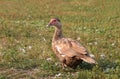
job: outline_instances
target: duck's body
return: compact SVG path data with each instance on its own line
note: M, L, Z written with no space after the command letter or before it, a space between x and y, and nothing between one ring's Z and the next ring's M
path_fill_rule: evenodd
M50 24L49 22L48 26L55 26L55 32L53 36L52 43L52 48L55 54L62 63L63 67L66 66L68 66L74 69L83 61L87 62L93 64L91 63L96 63L96 62L93 58L89 56L89 54L86 49L86 48L81 45L80 43L70 38L65 38L62 33L62 26L59 19L53 18L55 19L51 19Z
M63 63L63 66L67 66L66 65L72 68L76 68L78 64L79 65L80 64L82 60L79 58L80 54L76 53L75 49L70 48L73 46L71 42L74 41L69 38L63 38L65 37L61 38L60 40L53 41L52 44L52 48L55 54L58 58L60 61L61 62Z

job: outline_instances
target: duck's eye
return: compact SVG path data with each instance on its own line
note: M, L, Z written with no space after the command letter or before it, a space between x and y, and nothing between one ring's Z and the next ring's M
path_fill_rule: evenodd
M55 20L52 21L53 23L57 21Z
M50 22L53 24L55 24L57 20L54 19Z

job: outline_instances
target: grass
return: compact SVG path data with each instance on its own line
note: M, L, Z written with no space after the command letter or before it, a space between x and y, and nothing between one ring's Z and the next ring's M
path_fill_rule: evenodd
M0 3L0 79L17 79L21 78L26 79L54 79L52 78L59 79L119 79L120 77L120 41L120 5L120 1L118 0L56 0L1 0ZM97 66L93 66L83 62L76 70L73 70L69 68L64 69L63 71L61 65L54 54L51 48L51 41L54 30L54 28L47 28L45 27L49 21L52 17L56 17L60 18L63 24L63 30L64 34L66 37L70 37L81 42L82 44L86 46L87 49L95 55L95 58L99 64Z

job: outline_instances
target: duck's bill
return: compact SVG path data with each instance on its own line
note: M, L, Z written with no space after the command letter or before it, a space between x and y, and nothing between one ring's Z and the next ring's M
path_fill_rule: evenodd
M47 25L45 26L48 27L52 26L52 24L50 23Z

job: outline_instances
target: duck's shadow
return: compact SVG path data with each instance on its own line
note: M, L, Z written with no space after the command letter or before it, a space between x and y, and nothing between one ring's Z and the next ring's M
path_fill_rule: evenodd
M91 64L84 62L82 62L77 68L77 69L90 70L95 66L95 64Z
M95 67L97 66L98 68L104 71L108 69L114 69L118 66L120 66L119 63L116 63L112 61L108 60L104 60L100 59L97 65L93 64L88 64L90 63L83 62L79 65L78 66L76 69L67 68L63 71L68 72L75 72L82 69L83 70L91 70Z
M105 71L105 70L110 69L116 69L117 66L120 66L119 62L115 62L115 59L114 61L109 59L100 59L98 63L100 63L98 65L101 69Z
M92 70L92 68L96 65L86 63L84 62L83 62L79 65L78 65L76 69L74 69L67 67L61 71L68 72L77 72L77 71L82 69L83 70Z

